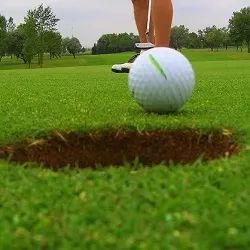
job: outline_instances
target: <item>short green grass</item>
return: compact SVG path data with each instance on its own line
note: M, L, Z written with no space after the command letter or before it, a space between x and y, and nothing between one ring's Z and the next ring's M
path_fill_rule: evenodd
M192 98L178 114L161 116L153 114L146 114L134 101L128 92L126 75L115 75L110 72L110 65L118 60L125 60L132 53L96 56L83 56L78 59L80 67L66 57L57 61L58 65L46 63L45 67L52 68L28 70L10 69L23 67L4 61L0 66L1 70L0 87L0 143L4 144L22 140L28 137L39 137L54 129L63 130L86 131L98 129L126 127L139 130L154 129L198 128L205 131L212 129L229 129L238 137L242 147L241 154L230 159L217 160L204 165L199 162L187 167L177 166L168 167L161 165L151 168L135 167L126 165L119 168L111 167L106 169L73 171L66 170L55 172L37 167L18 166L4 161L0 162L0 249L198 249L249 249L250 241L250 221L249 217L250 197L250 167L250 117L249 113L250 73L250 58L248 54L235 52L221 52L215 53L200 51L184 51L192 62L197 75L197 85Z

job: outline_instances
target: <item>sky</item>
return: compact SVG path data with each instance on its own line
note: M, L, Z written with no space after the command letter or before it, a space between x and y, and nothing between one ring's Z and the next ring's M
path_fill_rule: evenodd
M133 8L131 0L44 0L6 0L8 1L1 0L0 9L0 14L5 16L6 18L13 17L16 24L23 22L24 17L29 9L33 9L37 7L42 3L46 6L50 6L56 17L60 19L58 25L58 29L64 37L73 35L79 39L84 47L92 47L102 34L113 33L132 32L137 34L133 16ZM173 25L184 25L191 31L197 32L200 29L213 25L220 27L227 26L228 22L234 11L238 11L242 8L250 6L250 0L173 0L174 10L174 14Z

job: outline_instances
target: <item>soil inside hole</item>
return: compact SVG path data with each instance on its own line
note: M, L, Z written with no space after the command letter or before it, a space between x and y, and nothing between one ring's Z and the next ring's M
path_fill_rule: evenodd
M5 159L19 163L35 162L41 164L49 168L56 169L67 166L80 168L91 167L95 168L98 165L104 166L117 165L123 165L125 162L132 163L137 159L145 165L159 164L163 162L167 165L171 162L175 164L178 163L183 164L192 163L201 157L204 162L223 157L228 157L239 152L239 144L233 140L232 136L226 133L215 132L211 132L204 134L199 131L195 130L161 131L140 132L134 131L124 130L110 131L94 132L86 134L66 133L53 132L46 138L38 139L34 141L27 141L13 145L4 146L0 148L0 158Z

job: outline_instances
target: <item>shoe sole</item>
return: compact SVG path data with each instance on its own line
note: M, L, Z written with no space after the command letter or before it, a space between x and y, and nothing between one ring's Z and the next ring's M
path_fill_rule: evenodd
M112 72L117 73L129 73L129 69L123 68L120 70L112 69Z
M145 49L146 50L151 49L155 47L155 45L151 43L136 43L135 46L137 49Z

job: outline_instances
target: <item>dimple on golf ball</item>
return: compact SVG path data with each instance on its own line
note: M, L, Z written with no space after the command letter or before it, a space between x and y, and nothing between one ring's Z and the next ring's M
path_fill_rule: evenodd
M195 84L195 75L191 64L187 58L182 54L174 49L161 47L163 48L154 48L144 52L136 58L130 70L129 77L129 89L138 104L143 107L146 111L151 112L163 113L174 112L180 109L185 104L192 94Z

